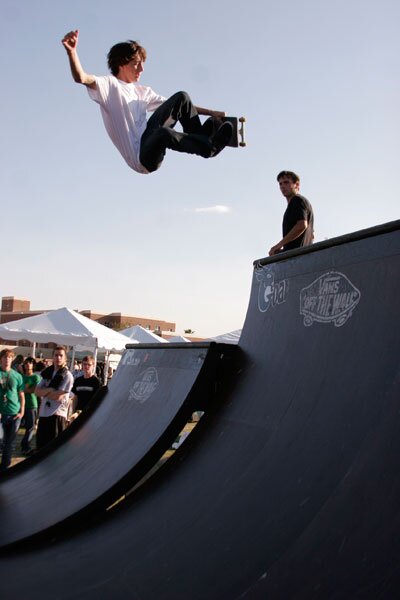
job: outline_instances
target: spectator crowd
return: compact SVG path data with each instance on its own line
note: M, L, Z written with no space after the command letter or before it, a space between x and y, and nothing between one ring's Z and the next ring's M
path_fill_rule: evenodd
M41 449L49 443L86 409L104 381L104 364L100 363L96 364L93 355L84 356L81 363L76 360L71 371L68 367L66 349L62 346L57 346L53 352L52 359L38 360L29 356L25 358L21 355L15 356L13 350L5 348L0 353L0 415L1 419L0 438L0 446L1 454L0 471L6 471L11 465L17 439L17 435L20 428L24 430L23 437L19 436L21 454L26 457Z

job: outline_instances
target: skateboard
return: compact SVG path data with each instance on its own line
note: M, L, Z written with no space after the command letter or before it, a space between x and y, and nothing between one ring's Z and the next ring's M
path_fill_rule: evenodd
M207 129L206 135L211 138L217 131L223 122L228 122L232 124L233 130L232 135L227 145L231 147L246 147L245 134L245 130L244 125L246 121L245 117L224 117L222 118L210 117L204 124Z
M230 140L227 145L231 147L246 147L245 134L245 126L246 118L242 116L241 118L233 117L225 117L221 120L224 122L230 122L233 127L233 131L232 136Z

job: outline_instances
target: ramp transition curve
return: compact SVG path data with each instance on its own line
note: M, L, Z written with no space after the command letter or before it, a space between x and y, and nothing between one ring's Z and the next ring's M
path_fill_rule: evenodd
M154 344L150 346L143 344L132 345L125 352L115 376L110 381L108 391L92 403L95 410L77 421L47 449L9 471L0 484L0 547L29 537L65 521L84 510L80 517L82 521L91 513L107 507L138 482L156 463L159 458L171 445L193 412L207 404L215 392L220 364L232 348L220 344L209 344L177 345Z

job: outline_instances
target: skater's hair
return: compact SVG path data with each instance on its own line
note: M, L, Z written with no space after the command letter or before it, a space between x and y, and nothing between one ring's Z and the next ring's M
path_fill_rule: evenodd
M114 76L118 75L119 68L129 63L137 54L143 62L145 61L147 56L146 50L135 41L129 40L126 42L118 43L111 48L107 56L109 69Z
M300 180L299 176L295 173L291 171L282 171L278 174L277 179L278 183L280 179L285 177L289 178L292 182L292 183L296 183L300 182Z
M9 356L13 358L15 357L15 355L13 351L10 349L6 348L2 350L1 349L0 355L0 359L4 356Z

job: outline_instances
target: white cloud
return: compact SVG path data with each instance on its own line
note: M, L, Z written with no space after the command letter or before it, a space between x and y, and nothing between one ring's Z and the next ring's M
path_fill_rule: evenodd
M199 213L213 213L222 214L231 212L231 208L229 206L223 205L214 205L216 206L206 207L199 207L194 209L194 212Z

